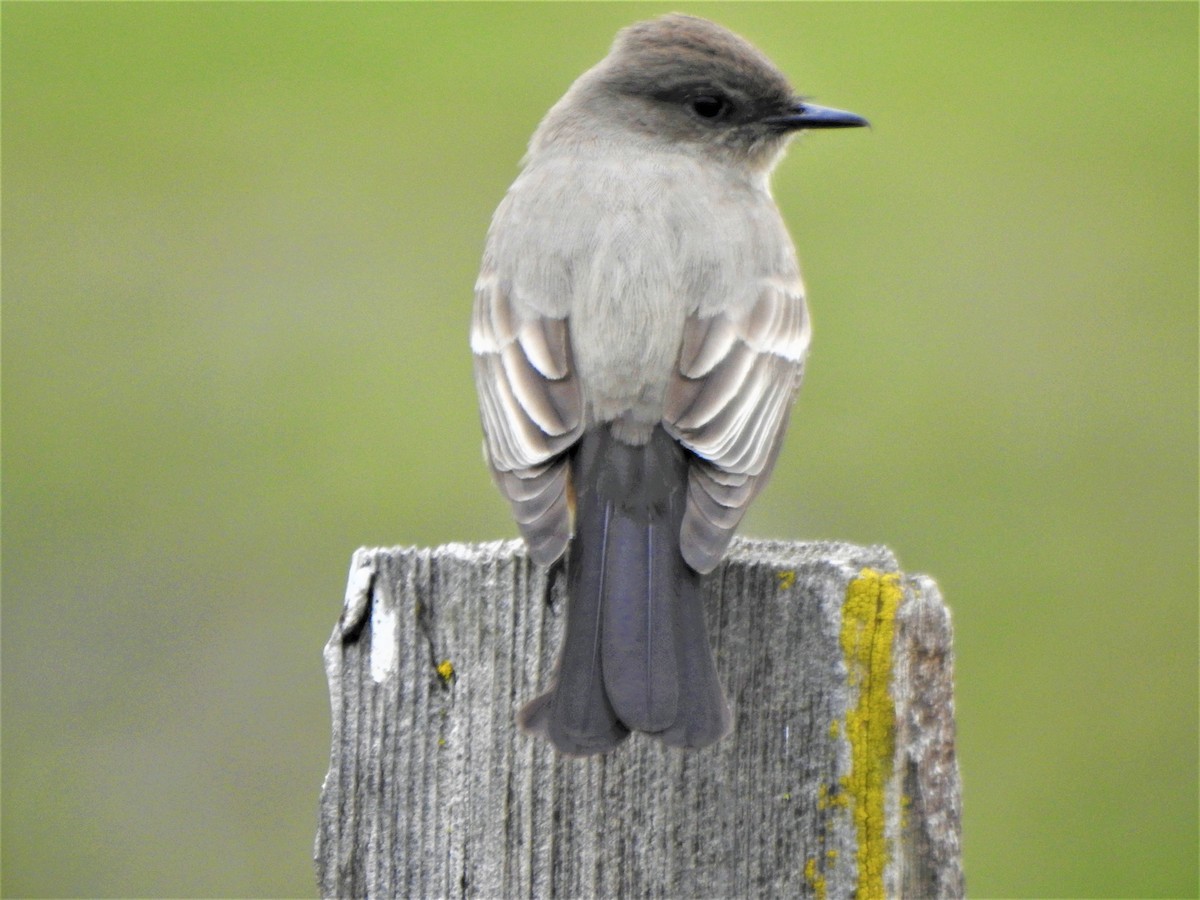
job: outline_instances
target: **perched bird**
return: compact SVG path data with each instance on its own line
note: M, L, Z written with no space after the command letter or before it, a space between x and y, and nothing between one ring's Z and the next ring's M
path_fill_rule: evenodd
M709 745L728 731L731 719L706 633L702 576L717 567L739 521L773 469L802 371L811 333L795 251L769 189L769 177L792 135L801 130L866 125L864 118L798 99L776 66L744 39L707 20L674 13L621 30L607 56L575 82L534 132L521 172L494 214L476 287L471 339L488 463L536 563L550 565L567 550L568 620L554 687L521 710L520 723L568 755L608 752L635 730L687 749Z

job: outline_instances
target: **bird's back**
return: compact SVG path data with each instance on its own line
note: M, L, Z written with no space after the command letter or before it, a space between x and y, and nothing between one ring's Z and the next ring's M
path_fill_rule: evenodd
M530 160L495 215L484 260L484 275L505 284L515 313L522 318L544 317L567 320L575 369L584 392L585 426L612 421L626 438L640 443L663 418L665 389L676 375L687 318L752 308L764 281L793 283L800 297L799 275L790 238L764 184L683 152L613 154L607 149L574 148Z

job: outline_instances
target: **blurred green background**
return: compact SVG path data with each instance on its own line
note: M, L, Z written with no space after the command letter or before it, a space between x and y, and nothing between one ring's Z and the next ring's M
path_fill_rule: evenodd
M318 789L328 760L328 706L320 652L339 612L350 553L359 545L425 544L516 535L483 467L466 337L471 291L486 226L541 115L629 22L676 8L717 19L758 43L813 99L868 115L874 128L800 139L776 175L776 195L800 248L817 333L807 379L777 474L742 530L753 535L888 543L908 569L936 576L956 616L958 713L968 881L973 896L1196 896L1197 878L1197 5L1193 4L683 4L608 5L5 4L3 10L3 892L7 895L314 895L311 855Z

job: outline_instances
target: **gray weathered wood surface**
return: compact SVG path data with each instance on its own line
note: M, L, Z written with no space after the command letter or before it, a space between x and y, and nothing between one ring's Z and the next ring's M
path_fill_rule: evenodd
M964 893L960 843L960 790L954 746L951 620L932 579L901 575L889 550L832 543L787 543L738 540L711 580L708 614L718 666L735 715L733 733L712 747L687 754L635 733L617 752L584 760L565 759L517 729L513 715L550 679L563 622L562 578L530 564L518 542L420 549L359 550L353 558L344 610L325 651L333 717L332 761L323 786L315 857L320 887L326 897L782 897L956 897Z

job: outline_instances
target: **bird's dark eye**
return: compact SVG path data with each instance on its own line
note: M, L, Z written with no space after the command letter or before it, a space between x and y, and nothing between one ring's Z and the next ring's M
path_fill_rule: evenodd
M701 95L690 99L689 104L693 112L704 118L714 119L726 114L730 107L729 101L723 97L715 95Z

